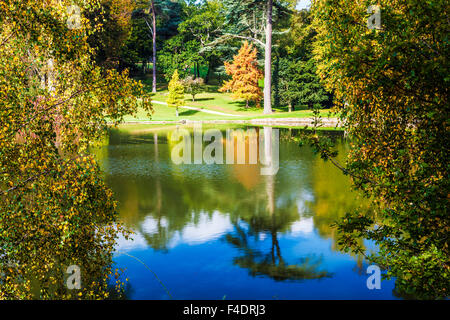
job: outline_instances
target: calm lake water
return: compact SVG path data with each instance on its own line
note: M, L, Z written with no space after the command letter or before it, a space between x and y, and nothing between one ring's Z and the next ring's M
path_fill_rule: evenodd
M346 212L359 207L367 208L367 203L351 190L349 179L330 163L324 162L307 147L301 147L289 137L297 135L295 130L279 129L279 171L274 175L261 175L262 164L175 164L170 156L177 143L169 140L180 127L130 126L110 134L109 145L96 152L106 176L106 180L115 193L119 202L120 220L135 233L132 240L119 239L115 259L117 267L125 269L124 273L128 279L127 297L131 299L170 299L169 294L154 275L152 270L175 299L393 299L394 282L382 280L380 290L368 290L367 285L366 262L360 257L338 251L336 231L329 226ZM342 138L338 138L338 147L342 155L346 152L347 144ZM264 128L255 128L251 132L262 135ZM368 250L374 250L372 243L364 242ZM225 128L221 128L225 140ZM203 149L209 144L204 142Z

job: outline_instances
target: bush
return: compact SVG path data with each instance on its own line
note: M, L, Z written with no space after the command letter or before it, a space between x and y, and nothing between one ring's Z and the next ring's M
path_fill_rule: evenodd
M195 80L193 76L189 76L182 80L182 82L186 93L192 95L192 101L195 102L195 96L203 91L204 85L204 79L202 78L196 78Z

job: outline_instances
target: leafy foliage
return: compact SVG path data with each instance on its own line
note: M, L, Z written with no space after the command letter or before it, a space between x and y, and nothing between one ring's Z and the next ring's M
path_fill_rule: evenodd
M121 58L122 50L131 33L131 15L135 4L133 0L100 0L100 7L85 13L85 15L89 20L93 26L101 23L102 27L100 31L90 35L88 41L91 47L95 49L95 59L98 64L109 68L114 67L123 69L124 66L119 65Z
M322 108L330 104L330 95L326 92L321 84L319 79L315 72L315 65L312 59L306 61L293 61L287 58L281 58L279 64L279 90L280 102L288 106L291 111L295 105L296 106L307 109Z
M199 44L197 40L192 40L185 42L182 36L175 36L165 42L163 49L158 53L158 59L163 72L167 81L169 81L176 69L182 78L187 77L191 72L191 67L196 64L200 64L204 62L203 57L198 55L199 48Z
M178 26L182 21L182 7L179 2L168 0L155 0L151 1L143 0L134 0L134 10L132 14L131 33L126 42L124 47L121 51L120 58L125 65L130 68L136 69L136 64L140 62L148 62L153 53L152 42L153 38L152 13L152 3L154 3L156 23L156 49L158 50L163 47L166 41L176 35Z
M233 92L233 97L237 99L245 99L247 108L249 105L249 101L254 101L258 107L262 96L261 88L258 86L258 82L262 77L262 72L259 70L256 59L258 50L246 41L244 41L243 45L234 59L232 63L225 62L226 73L232 77L232 79L225 82L223 86L218 90L222 92L227 91Z
M168 106L171 107L175 107L176 109L176 114L178 117L178 108L183 105L184 101L184 88L183 84L179 79L179 75L177 70L175 70L175 71L170 82L168 87L169 91L169 95L167 101Z
M195 96L203 91L204 82L203 78L198 78L194 79L194 77L190 76L186 77L182 82L185 89L185 92L191 95L192 97L192 101L195 102Z
M117 125L125 114L134 114L139 106L150 113L151 105L140 83L130 80L126 72L120 73L114 70L105 70L97 66L92 58L95 52L88 43L88 37L101 30L101 24L93 24L81 15L80 28L69 29L67 22L69 1L0 1L0 85L0 120L2 124L0 134L0 299L35 298L46 299L107 298L110 293L108 286L112 268L112 254L116 237L126 231L115 221L116 211L111 192L102 181L97 165L87 153L89 147L104 138L107 121ZM64 266L78 264L82 273L82 290L67 290L64 281ZM102 4L98 1L83 1L82 12L98 10Z
M341 243L354 251L362 251L354 239L359 236L374 240L379 245L380 251L369 259L388 269L388 277L396 277L397 291L401 294L424 298L440 298L449 296L449 227L448 201L449 179L448 166L449 150L445 146L449 140L448 119L449 56L448 37L448 3L444 1L395 0L378 2L381 7L382 30L367 29L367 2L329 1L316 1L313 6L315 28L318 32L318 40L315 50L316 57L319 62L319 73L328 88L335 91L337 101L341 103L346 128L353 142L345 172L352 176L355 186L374 198L379 209L378 218L372 219L357 213L351 213L338 225L342 234Z

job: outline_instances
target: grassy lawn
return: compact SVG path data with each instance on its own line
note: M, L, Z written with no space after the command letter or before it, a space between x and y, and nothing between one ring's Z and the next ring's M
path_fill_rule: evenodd
M235 119L239 117L228 116L224 116L206 113L194 110L179 108L179 117L176 117L175 108L172 108L165 105L153 104L154 112L150 120L145 111L138 110L136 117L130 116L125 116L125 121L147 121L151 120L156 121L177 121L186 119L191 120L206 120L229 119ZM162 99L157 101L163 101Z
M197 95L193 103L191 95L185 94L185 104L183 105L193 107L220 112L239 116L230 116L210 114L195 110L179 109L179 117L176 117L174 108L170 108L164 105L153 103L154 113L150 120L144 112L138 112L136 117L127 116L124 121L147 121L151 120L156 121L197 120L226 120L230 119L241 120L248 120L258 118L301 118L310 117L313 115L311 110L300 110L292 112L287 112L287 109L282 107L274 107L272 115L264 115L262 106L259 108L253 107L245 108L245 101L233 99L231 93L220 93L217 86L207 85L204 92ZM165 87L160 87L158 91L152 98L153 101L166 102L169 93ZM151 81L144 81L148 90L151 90ZM326 117L330 111L323 109L323 116Z

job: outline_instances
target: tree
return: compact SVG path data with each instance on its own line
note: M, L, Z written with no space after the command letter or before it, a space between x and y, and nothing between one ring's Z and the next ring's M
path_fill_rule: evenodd
M287 104L289 112L293 111L298 100L299 100L301 87L299 79L301 75L298 71L300 70L300 66L301 62L292 61L287 58L281 58L279 62L279 89L277 93L280 98L280 103Z
M281 36L277 37L275 51L276 58L273 79L274 77L274 99L278 105L283 104L291 109L297 106L302 108L317 109L332 106L332 95L326 91L317 74L317 62L313 57L313 46L317 34L312 25L312 17L310 12L306 10L294 11L290 18L286 23L290 30Z
M205 76L205 82L208 83L209 75L217 62L218 58L220 54L218 50L209 46L209 43L214 39L219 36L223 29L224 25L224 17L221 13L222 3L216 0L214 1L206 1L202 3L198 3L196 2L186 7L185 11L187 16L185 20L179 25L178 30L185 40L184 41L196 40L198 44L198 49L197 54L202 57L202 61L197 61L196 62L196 77L200 77L198 65L204 61L207 65L208 69Z
M131 19L133 9L135 4L133 0L100 0L100 6L92 8L90 11L86 11L84 15L89 19L92 26L97 25L100 20L103 26L99 32L91 34L88 40L91 47L95 49L95 59L97 63L108 68L115 68L124 69L120 62L120 58L121 50L124 46L131 33L132 26Z
M145 0L140 0L138 5L139 9L135 11L133 15L135 19L142 19L145 23L145 27L152 41L152 62L153 66L152 75L152 92L156 93L156 87L157 81L156 77L157 71L157 26L158 28L158 33L163 37L173 33L173 29L176 29L180 22L179 12L181 7L179 3L169 0L153 0L149 1ZM139 39L133 39L133 41L139 41ZM158 17L159 19L159 28L158 25Z
M108 122L118 125L126 114L135 114L139 106L150 112L151 106L140 84L128 78L127 72L120 73L114 69L106 70L96 65L93 59L94 53L88 42L89 35L102 29L100 24L93 26L80 14L96 5L98 1L83 1L83 8L68 10L71 1L46 1L22 0L18 1L0 1L0 121L3 125L0 134L0 299L103 299L109 296L108 285L112 271L112 260L116 238L125 231L117 221L116 205L111 192L102 179L98 166L92 156L88 155L88 149L105 137ZM68 290L64 277L68 265L79 265L84 286L78 290Z
M150 2L145 1L140 3L140 8L134 12L134 19L140 18L144 21L152 41L152 92L156 94L156 68L157 64L156 62L157 50L156 46L157 36L157 22L156 11L155 0L148 1Z
M157 35L156 22L156 12L155 1L151 0L151 5L149 9L149 13L151 14L151 20L152 24L151 28L149 27L150 32L151 30L152 40L152 51L153 55L152 60L153 67L152 68L152 75L153 79L152 84L152 92L156 94L156 68L157 64L156 57L157 56L156 49L156 39ZM147 19L146 22L147 24Z
M195 96L199 93L203 91L204 82L203 78L195 78L191 76L186 77L182 82L185 89L185 92L192 95L192 101L195 102Z
M142 19L135 19L133 18L131 22L132 28L130 35L122 49L120 53L120 62L122 67L128 68L130 72L137 73L138 69L137 65L140 61L144 66L149 60L152 55L152 39L149 34L148 29L144 20Z
M256 59L258 50L246 41L245 40L239 52L234 58L232 63L225 62L226 73L232 77L232 79L225 82L223 86L218 90L222 92L229 91L233 92L233 97L237 99L244 99L246 102L246 108L249 108L249 101L254 101L258 108L262 94L260 87L258 85L259 80L262 79L262 72L259 70Z
M280 87L278 93L281 99L281 103L287 104L290 112L296 106L309 109L317 108L320 109L326 106L330 106L331 102L330 95L325 90L316 74L316 69L314 60L310 59L307 61L294 61L289 58L281 58L279 64L279 77Z
M299 11L295 10L286 22L287 23L288 31L277 38L276 48L278 51L278 55L285 56L291 56L304 61L308 60L313 57L313 48L316 38L317 33L312 22L312 15L310 11L304 9Z
M280 2L273 2L273 0L250 0L240 1L224 0L225 13L227 18L227 24L229 28L216 42L221 42L230 38L239 38L251 41L257 45L264 48L265 69L264 76L264 114L272 113L271 97L272 79L272 46L273 24L273 17L282 18L288 12L288 8L292 1Z
M268 114L272 113L271 93L272 83L272 33L273 23L272 19L273 7L273 0L267 0L266 11L267 9L267 21L265 31L265 57L264 88L264 113Z
M170 82L168 86L169 92L167 103L169 107L175 107L176 109L176 115L178 118L178 108L183 105L184 101L184 88L183 84L179 79L179 75L177 70L175 70L175 71Z
M203 57L198 54L200 48L197 39L186 41L182 35L177 35L166 41L165 41L163 49L159 53L159 58L160 64L166 79L169 82L176 69L182 79L191 74L191 69L200 64L204 63Z
M373 198L378 210L377 219L354 212L347 215L338 225L341 236L340 243L356 252L364 252L356 243L355 237L362 236L377 242L380 252L368 256L369 260L387 269L387 277L396 277L396 290L418 298L447 298L450 291L449 241L450 221L448 211L449 174L448 169L449 149L445 147L449 142L448 118L449 59L448 32L448 21L449 9L447 1L441 0L424 2L419 0L403 1L379 0L382 28L368 28L368 18L375 13L369 12L365 2L331 1L313 1L314 26L318 33L318 41L315 48L319 75L328 88L335 91L352 145L346 168L341 168L352 177L355 186L364 191L366 195ZM330 158L331 150L321 146L317 138L315 144L325 158Z

